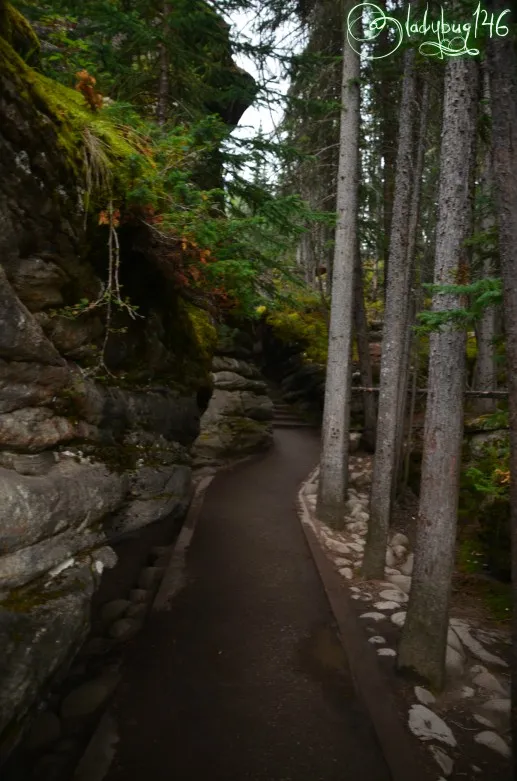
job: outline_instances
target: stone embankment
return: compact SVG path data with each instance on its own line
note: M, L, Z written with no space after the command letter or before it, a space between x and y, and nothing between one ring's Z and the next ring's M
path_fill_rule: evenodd
M365 631L365 639L375 650L380 662L392 677L393 688L407 710L407 727L427 748L436 764L438 781L445 779L478 778L482 781L510 778L510 722L509 633L457 609L453 609L448 632L446 661L447 685L443 693L434 693L420 686L403 685L395 672L398 638L405 621L413 570L414 555L408 536L401 532L391 533L386 553L385 581L362 581L360 573L369 521L369 493L372 465L372 457L355 454L350 457L350 486L342 530L337 532L318 520L316 512L316 498L319 469L312 473L304 484L299 495L302 522L310 524L326 553L349 586L359 621Z

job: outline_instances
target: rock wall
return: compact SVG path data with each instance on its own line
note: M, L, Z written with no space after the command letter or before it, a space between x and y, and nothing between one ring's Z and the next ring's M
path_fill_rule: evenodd
M67 133L66 120L51 113L35 77L8 45L0 30L0 647L0 764L17 743L38 697L67 666L88 632L91 599L105 568L117 561L109 545L122 536L164 518L174 519L185 513L191 496L192 460L188 449L199 433L200 410L197 401L199 388L210 394L209 359L196 334L195 319L146 254L147 236L141 229L121 228L121 283L142 318L116 312L106 341L106 309L100 306L77 316L71 310L82 299L94 300L100 295L107 268L105 236L96 225L86 231L77 163L82 151L70 145L75 137Z
M262 450L272 446L273 436L272 420L273 416L273 403L267 394L268 388L257 367L252 362L234 356L231 347L214 357L212 365L212 375L214 390L208 406L201 419L201 430L193 448L193 455L196 465L201 466L218 464ZM242 349L237 351L237 355L243 355Z

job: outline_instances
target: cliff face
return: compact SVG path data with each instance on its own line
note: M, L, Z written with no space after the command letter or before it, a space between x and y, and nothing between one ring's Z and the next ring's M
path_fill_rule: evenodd
M102 306L78 315L73 309L83 299L94 300L101 292L106 273L105 237L100 228L85 228L84 185L78 173L84 149L65 118L49 105L42 82L14 52L6 38L0 38L0 640L0 762L18 741L26 714L57 671L71 659L88 631L90 601L105 568L117 561L109 545L122 535L166 517L174 518L185 512L190 497L192 472L189 447L199 433L198 390L210 394L210 355L198 334L214 331L205 314L184 304L151 262L152 250L146 231L133 228L121 229L121 282L142 318L117 312L106 343L106 310ZM104 348L103 370L94 370Z

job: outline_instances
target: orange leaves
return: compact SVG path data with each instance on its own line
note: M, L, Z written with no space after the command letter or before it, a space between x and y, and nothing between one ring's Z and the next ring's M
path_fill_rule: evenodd
M115 228L119 227L120 223L120 211L116 208L110 215L109 211L104 210L100 212L99 216L98 225L110 225Z
M510 472L507 470L496 469L494 473L494 477L500 485L510 485Z
M87 70L83 70L76 73L78 81L75 88L82 94L91 111L96 111L103 107L103 96L95 89L96 79L89 74Z

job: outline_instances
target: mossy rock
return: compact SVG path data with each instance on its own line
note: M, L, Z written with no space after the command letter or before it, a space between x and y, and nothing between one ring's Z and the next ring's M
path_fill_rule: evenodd
M107 168L112 173L112 195L124 194L125 165L138 151L137 147L128 141L110 119L108 110L93 111L87 106L81 93L66 87L31 68L17 51L21 48L35 45L37 39L29 24L20 13L5 6L3 16L0 8L0 17L3 21L3 33L0 39L0 73L11 82L20 98L35 107L34 119L38 118L43 128L50 122L56 134L56 144L60 150L76 181L86 183L85 150L100 149ZM20 38L29 42L29 35L33 35L32 44L17 44ZM39 132L36 126L34 132Z
M9 3L0 3L0 37L4 38L13 48L15 52L21 56L25 62L32 66L37 67L40 61L40 43L32 27L25 17L15 8Z

